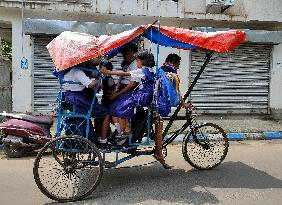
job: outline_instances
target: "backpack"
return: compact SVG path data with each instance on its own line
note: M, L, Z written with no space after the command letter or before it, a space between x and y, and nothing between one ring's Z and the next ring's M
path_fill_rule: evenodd
M160 87L158 95L158 110L161 116L168 116L168 115L171 111L171 107L175 107L179 104L180 100L180 97L176 84L169 79L165 72L161 69L160 68L159 72L161 80L160 83Z

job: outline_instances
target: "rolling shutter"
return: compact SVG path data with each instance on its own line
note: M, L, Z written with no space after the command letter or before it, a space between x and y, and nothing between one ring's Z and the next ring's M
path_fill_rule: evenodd
M54 104L58 95L59 83L57 79L53 74L54 66L48 51L46 47L49 42L54 38L50 37L42 37L36 36L34 39L34 66L33 70L34 86L34 105L33 105L35 113L40 113L44 114L49 113L52 109L52 104Z
M269 82L270 60L272 45L252 44L243 44L233 51L225 54L214 54L213 59L208 65L191 93L191 100L201 112L206 113L268 113L269 101ZM193 79L203 62L205 56L205 52L193 52L192 55L191 78Z

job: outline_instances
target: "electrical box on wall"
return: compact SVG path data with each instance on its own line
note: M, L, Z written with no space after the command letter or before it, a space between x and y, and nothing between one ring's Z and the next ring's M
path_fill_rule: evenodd
M235 2L235 0L206 0L206 12L209 13L222 13L226 10L232 6L234 6Z

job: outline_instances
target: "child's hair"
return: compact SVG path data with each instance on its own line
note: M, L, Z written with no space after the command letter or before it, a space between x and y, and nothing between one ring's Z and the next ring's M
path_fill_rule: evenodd
M140 59L143 63L143 66L150 67L154 67L155 65L154 55L148 51L147 50L143 50L143 51L138 52L136 56L136 58Z
M175 53L172 53L168 55L165 61L165 62L170 63L174 63L172 64L179 62L181 59L181 57Z
M102 66L106 68L107 70L112 71L113 70L113 66L111 62L109 61L105 61L101 63L100 66Z
M121 53L124 54L128 53L126 52L131 52L135 53L138 52L138 48L137 45L134 44L130 42L124 45L123 46L121 49Z

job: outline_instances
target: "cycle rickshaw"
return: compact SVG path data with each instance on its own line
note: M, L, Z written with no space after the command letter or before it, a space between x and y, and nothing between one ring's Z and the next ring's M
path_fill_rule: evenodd
M35 181L41 192L51 199L61 202L75 201L80 200L88 196L94 191L101 180L104 168L119 168L119 165L136 157L152 155L151 139L152 107L146 108L146 129L142 142L135 142L129 138L129 145L120 149L115 148L104 150L100 150L88 139L92 129L90 116L98 89L98 85L94 90L94 98L87 114L79 114L72 110L65 109L63 105L63 84L75 82L67 82L59 77L60 87L58 98L58 124L56 136L53 140L46 144L38 154L35 161L33 171ZM198 49L206 50L206 56L204 62L185 95L183 100L186 100L206 66L211 61L213 53L217 52L221 53L233 50L236 46L245 41L246 35L244 32L234 30L208 33L179 28L168 27L157 25L149 25L145 26L140 26L134 29L110 36L104 36L96 37L84 34L69 32L64 32L54 39L48 46L49 51L57 70L61 71L84 61L101 56L106 56L113 53L123 45L142 35L150 41L157 44L157 63L158 61L159 45L164 46L197 51ZM184 133L182 151L184 159L194 168L204 170L213 168L219 165L226 157L228 150L228 140L225 131L217 125L210 123L203 123L199 124L193 119L192 110L186 112L185 122L180 129L167 136L169 129L180 110L179 105L171 117L163 133L163 150L165 157L167 153L167 147L179 134ZM81 126L84 130L84 136L80 136L72 129L76 130ZM80 123L71 128L73 124L69 123L72 119L81 119ZM158 62L156 66L156 84L159 80L158 71ZM99 80L101 83L101 74Z

